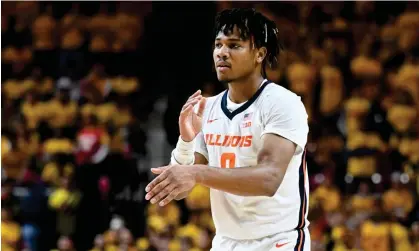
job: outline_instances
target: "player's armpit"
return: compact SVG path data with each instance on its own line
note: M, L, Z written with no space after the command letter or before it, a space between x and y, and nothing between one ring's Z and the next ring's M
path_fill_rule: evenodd
M194 164L198 164L207 165L208 163L207 159L201 154L197 152L195 152L195 160ZM176 196L175 200L181 200L185 198L189 195L190 191L188 191L183 193L182 193L177 196Z
M195 159L194 164L198 164L207 165L208 163L208 161L205 156L197 152L194 153Z

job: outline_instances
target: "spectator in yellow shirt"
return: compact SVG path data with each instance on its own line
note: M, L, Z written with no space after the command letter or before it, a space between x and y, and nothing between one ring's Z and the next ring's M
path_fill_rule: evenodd
M17 135L18 139L17 140L18 148L22 151L27 154L28 158L36 157L40 150L40 137L38 133L34 130L26 129L23 124L17 124L16 127Z
M372 219L373 220L368 220L361 224L361 246L364 251L391 251L390 242L390 229L388 223L381 220L379 221Z
M53 161L46 164L42 171L42 180L47 183L55 186L59 186L61 182L61 178L64 177L69 178L73 175L74 171L74 166L70 163L66 163L61 160L63 158L60 156L54 156L54 160Z
M13 101L15 101L21 98L32 88L32 84L28 82L26 82L16 79L8 79L4 84L2 87L2 92L4 92L6 100L7 99Z
M26 81L32 86L31 91L37 95L43 100L45 100L52 97L53 88L54 88L53 80L49 77L44 77L42 74L42 69L38 67L36 67L32 72L30 77L25 80Z
M29 129L36 129L41 121L44 117L45 111L45 106L38 100L38 96L32 92L31 92L26 95L26 96L24 101L21 106L20 110L25 119L26 123L26 127Z
M338 189L333 185L331 183L330 179L326 178L324 182L314 191L313 196L313 201L318 202L323 210L328 213L337 211L338 210L341 203L340 193Z
M11 143L11 148L9 152L5 153L2 157L2 167L5 171L7 177L12 179L16 181L22 179L25 171L28 166L28 157L26 153L19 149L17 145L17 141L16 139L12 139L10 143Z
M413 246L413 250L419 250L419 221L417 221L413 223L411 227L410 239L411 239Z
M78 107L76 103L70 99L70 94L68 89L60 89L57 96L46 104L46 111L48 118L49 125L53 128L66 128L70 127L74 124L77 113Z
M57 213L57 232L63 235L70 235L74 234L75 229L75 225L74 225L76 218L75 210L78 206L80 201L81 194L72 188L69 179L64 176L61 180L61 186L54 191L50 196L48 201L50 208L55 210Z
M412 194L400 181L400 174L395 172L392 176L392 187L384 193L383 198L383 205L386 212L395 214L398 217L404 218L410 213L413 208L414 204L414 199Z
M122 101L118 102L117 101L116 109L116 113L114 113L112 119L113 119L113 123L116 128L126 127L127 126L132 122L133 118L129 105Z
M11 148L11 144L9 138L4 135L2 135L1 138L1 157L5 156L3 155L9 152Z
M88 102L90 103L85 104L81 109L81 113L84 121L86 121L88 117L92 115L96 115L99 120L100 124L105 124L111 121L117 112L117 110L116 106L112 103Z
M393 242L394 251L398 251L413 250L412 244L409 239L409 230L398 222L392 222L390 225L390 229Z
M176 203L172 202L174 203L169 203L167 206L163 207L153 204L149 204L147 210L148 215L151 216L159 216L165 219L166 224L173 226L178 226L180 222L180 210Z
M357 213L373 212L375 209L376 202L376 198L370 193L370 189L368 184L364 182L363 182L359 184L358 193L352 196L351 201L351 206L353 211Z
M1 212L1 250L20 250L19 246L20 234L21 236L20 228L19 224L18 224L12 220L12 218L10 210L2 207Z
M139 87L140 85L138 79L136 78L117 77L111 80L112 86L112 91L118 95L123 97L125 98L136 91Z

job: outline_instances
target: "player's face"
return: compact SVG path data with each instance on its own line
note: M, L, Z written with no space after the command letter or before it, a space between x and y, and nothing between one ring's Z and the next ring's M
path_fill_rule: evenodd
M249 39L245 41L240 38L239 32L235 27L233 32L227 35L222 32L219 32L215 39L214 46L213 57L218 79L219 81L230 82L250 75L256 70L259 63L257 59L258 49L255 49Z

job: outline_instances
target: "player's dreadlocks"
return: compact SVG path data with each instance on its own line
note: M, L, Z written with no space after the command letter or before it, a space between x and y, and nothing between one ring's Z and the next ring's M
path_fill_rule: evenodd
M253 44L256 48L266 47L267 51L267 54L262 64L262 74L266 79L266 64L268 63L269 67L273 67L278 63L277 57L282 47L277 37L278 31L276 24L254 9L247 9L235 8L233 9L225 10L217 14L215 21L214 34L214 38L221 31L226 35L231 34L235 26L236 26L240 34L241 39L245 40L250 39Z

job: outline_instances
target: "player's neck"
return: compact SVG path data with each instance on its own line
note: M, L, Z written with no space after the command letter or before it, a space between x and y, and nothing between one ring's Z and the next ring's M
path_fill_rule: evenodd
M228 84L229 88L229 97L232 102L239 104L244 102L248 100L256 93L264 79L260 74L256 74L258 75L252 75L243 79L239 80L233 81Z

